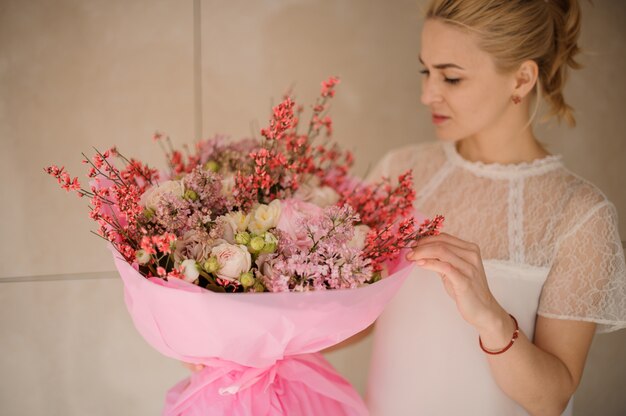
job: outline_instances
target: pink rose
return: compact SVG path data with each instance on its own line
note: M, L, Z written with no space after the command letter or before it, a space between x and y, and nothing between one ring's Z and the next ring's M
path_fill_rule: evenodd
M309 247L312 243L309 237L299 228L298 223L309 218L323 215L323 209L315 204L296 199L288 199L282 201L281 207L282 211L276 228L285 233L295 242L298 247L303 248Z
M222 243L212 249L211 254L216 256L219 265L219 269L216 273L218 277L231 281L238 280L242 273L248 272L251 267L251 256L245 245L234 245L226 243Z

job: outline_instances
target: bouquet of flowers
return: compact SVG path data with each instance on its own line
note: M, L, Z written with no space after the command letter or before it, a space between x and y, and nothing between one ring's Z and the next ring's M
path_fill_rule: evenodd
M90 216L100 225L96 234L109 242L117 268L124 282L126 305L140 334L155 348L167 356L186 362L204 364L206 368L175 385L167 394L164 415L236 414L366 414L366 408L357 393L318 353L366 328L375 320L402 283L408 268L398 261L402 249L409 247L421 237L438 233L443 217L420 221L413 216L412 205L415 194L410 171L400 176L396 185L387 178L369 185L348 175L354 158L329 140L333 122L327 114L329 99L334 96L337 77L326 80L304 133L299 131L303 109L288 96L275 108L268 127L260 131L263 138L229 141L219 136L197 143L193 152L186 148L186 154L173 148L171 141L158 132L154 137L166 153L169 168L162 173L135 159L127 159L115 147L83 160L89 166L90 187L85 189L61 167L51 166L44 169L67 190L90 199Z

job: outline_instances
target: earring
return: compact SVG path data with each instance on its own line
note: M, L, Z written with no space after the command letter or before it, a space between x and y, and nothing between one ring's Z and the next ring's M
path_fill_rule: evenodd
M518 104L522 101L521 97L520 97L517 95L513 95L511 98L514 104Z

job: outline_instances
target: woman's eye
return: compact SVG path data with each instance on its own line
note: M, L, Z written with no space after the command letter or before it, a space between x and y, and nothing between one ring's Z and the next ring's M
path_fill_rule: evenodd
M445 77L444 80L447 83L454 85L458 84L461 80L460 78L449 78Z
M420 71L420 74L424 75L428 75L429 73L429 71L425 69L424 69Z

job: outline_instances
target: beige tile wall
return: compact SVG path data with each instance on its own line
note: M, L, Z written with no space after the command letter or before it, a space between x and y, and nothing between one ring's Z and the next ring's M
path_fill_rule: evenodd
M166 391L176 382L186 376L187 371L177 362L163 356L147 345L135 329L124 306L121 280L113 272L73 275L74 280L64 280L10 283L0 283L0 327L2 335L0 362L0 414L8 416L67 416L156 415L160 413Z
M424 1L300 0L269 1L187 1L5 0L0 3L0 194L5 202L0 205L0 279L14 276L57 275L52 282L0 282L0 414L21 415L60 414L67 415L154 414L159 411L165 390L186 373L178 364L155 353L135 332L123 306L120 282L113 273L94 273L113 270L108 252L97 238L89 234L86 203L63 194L40 168L55 161L81 174L80 151L116 144L129 155L138 155L155 164L162 163L159 149L149 141L153 130L167 131L178 143L191 143L201 130L203 138L216 133L229 133L236 137L253 134L265 122L270 109L286 88L293 85L298 99L307 104L317 95L320 81L331 74L343 77L333 108L336 137L358 156L357 172L362 173L388 149L414 141L431 140L434 135L426 112L419 105L419 14ZM537 130L555 152L563 154L567 165L599 186L619 208L621 236L626 237L626 144L622 112L626 99L622 75L626 72L625 33L626 3L604 0L586 8L582 44L589 53L583 58L586 68L574 74L565 94L580 115L577 129L543 125ZM576 403L577 414L621 414L624 408L626 330L596 338ZM368 339L353 347L327 356L362 392L370 343Z
M86 201L65 195L56 188L53 180L42 173L43 166L53 163L64 165L75 175L85 176L80 151L91 154L93 146L103 149L114 144L128 155L139 155L154 163L161 161L159 148L150 142L155 129L167 130L172 136L191 141L193 137L193 8L191 2L151 1L82 1L10 0L0 3L0 173L4 203L0 209L0 226L3 236L0 276L18 276L111 270L111 262L101 243L87 231L91 228Z

